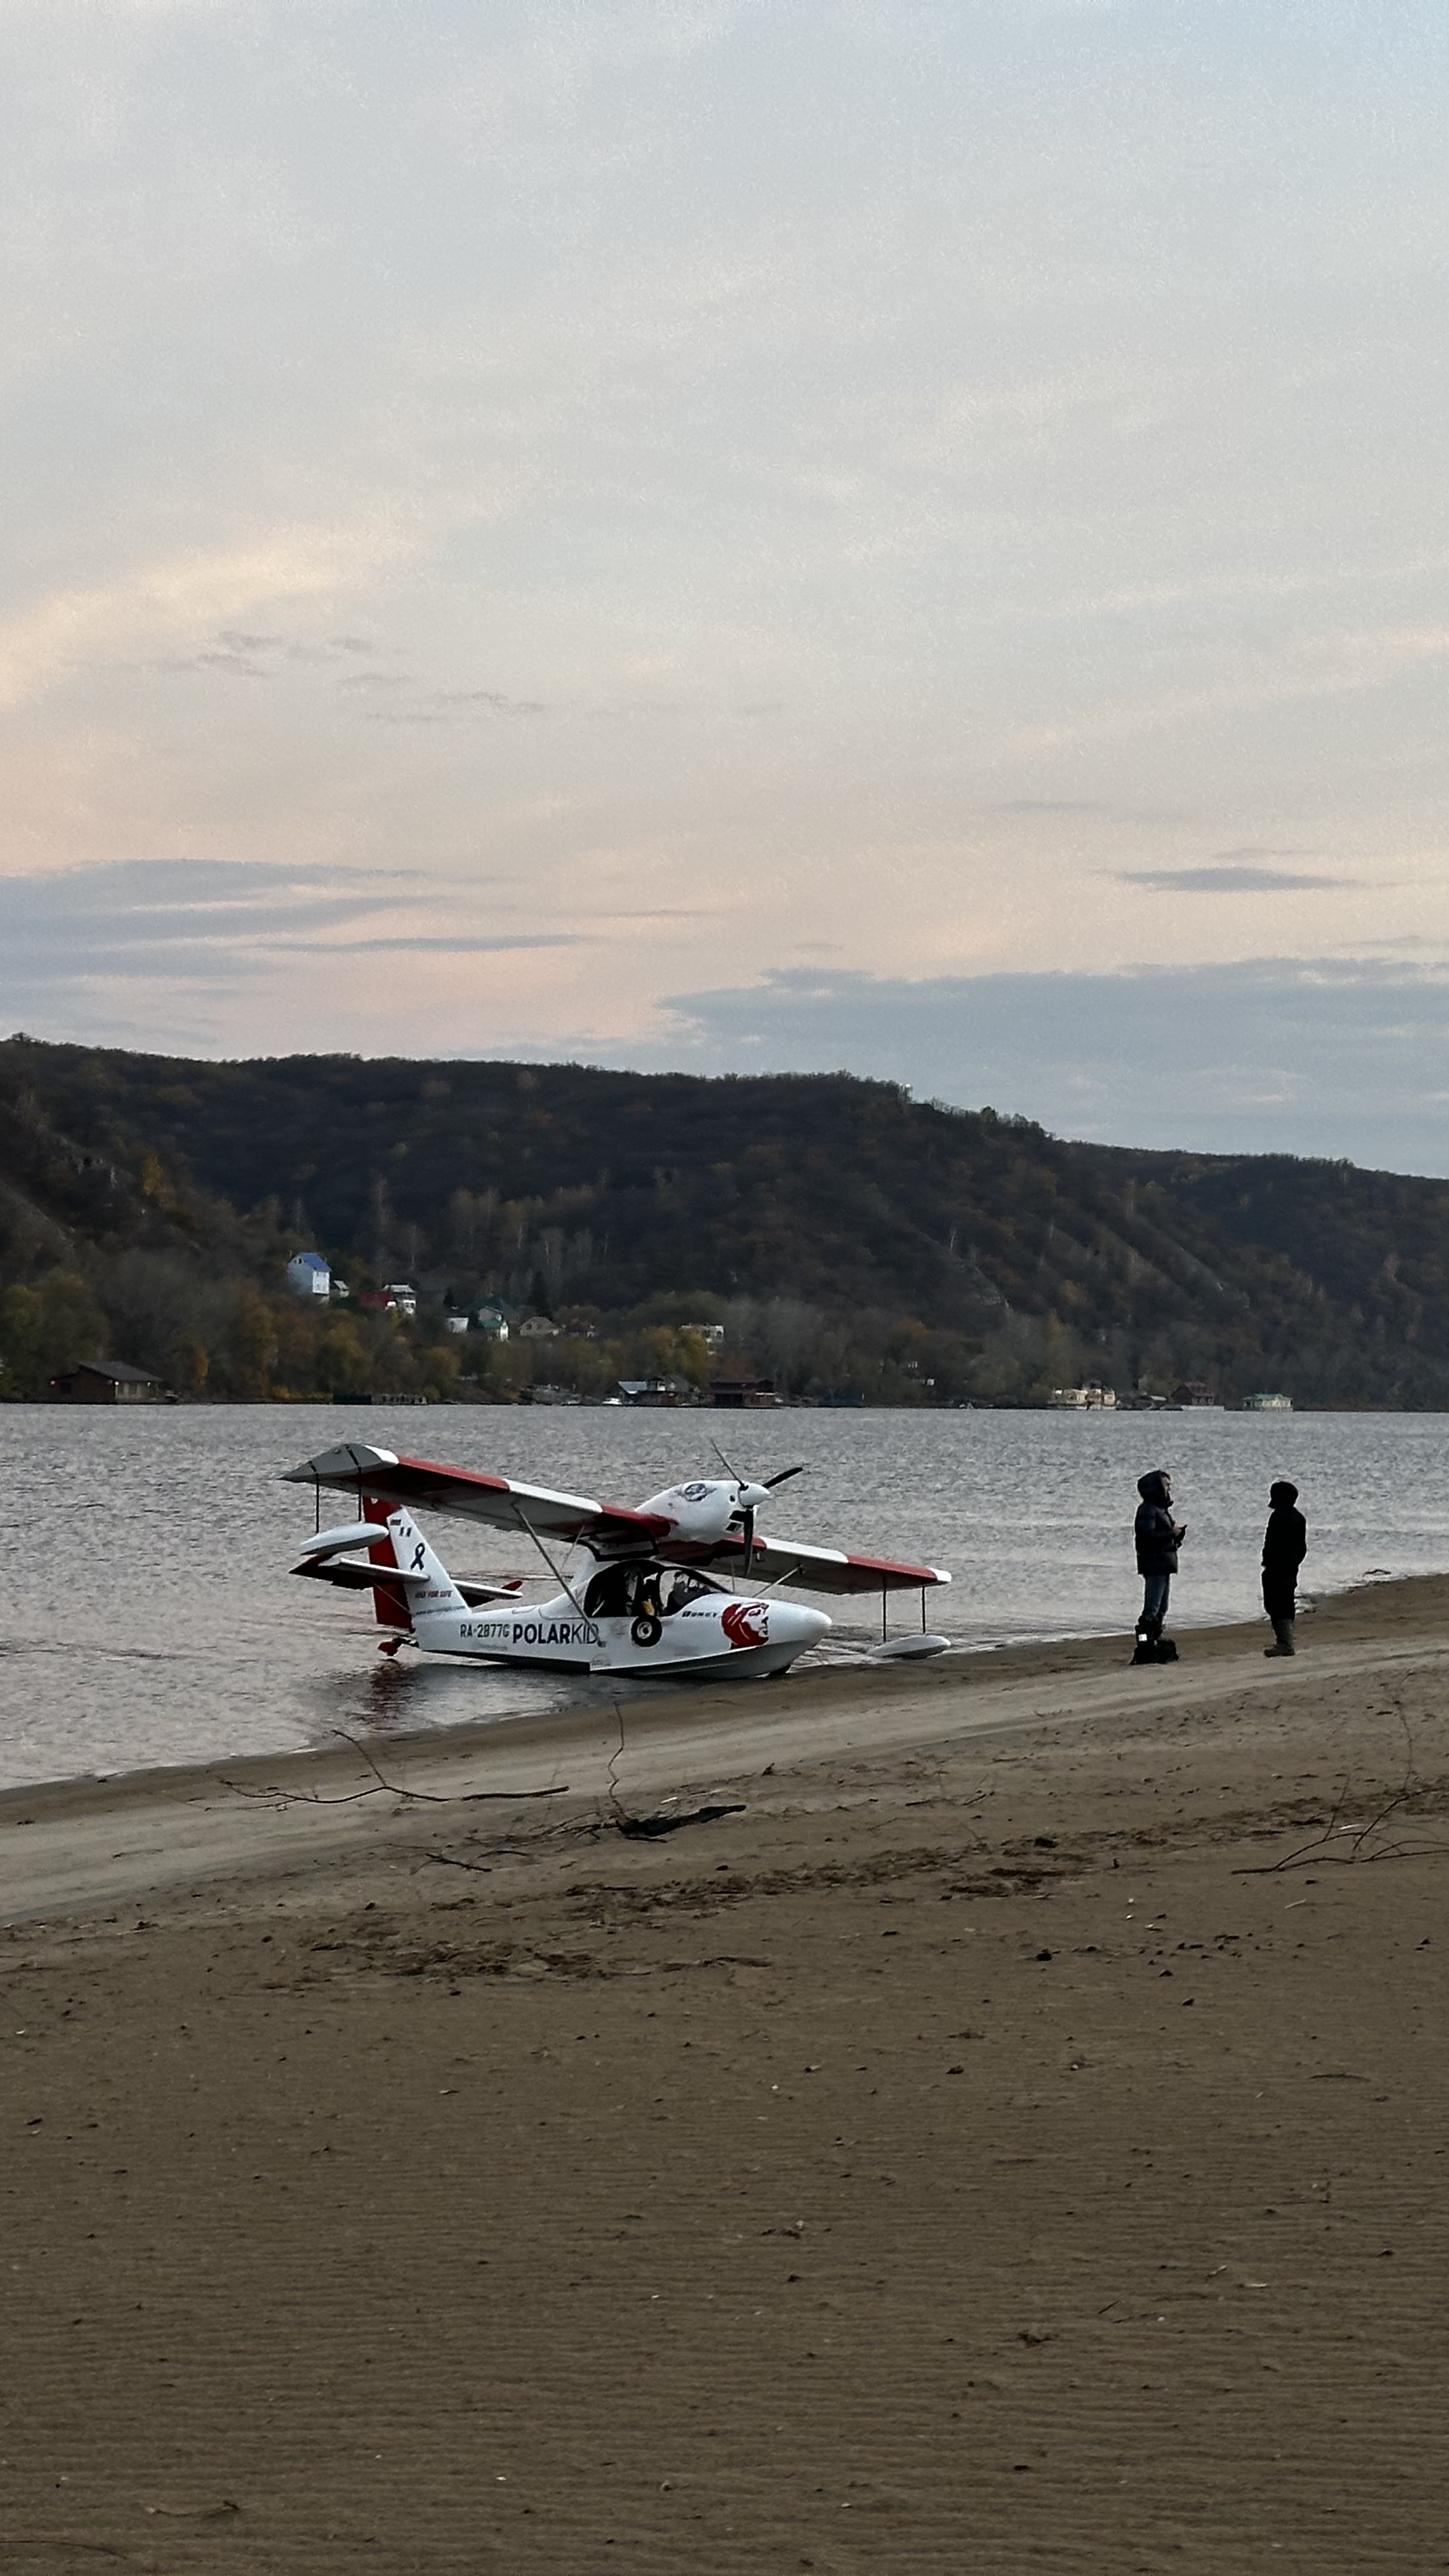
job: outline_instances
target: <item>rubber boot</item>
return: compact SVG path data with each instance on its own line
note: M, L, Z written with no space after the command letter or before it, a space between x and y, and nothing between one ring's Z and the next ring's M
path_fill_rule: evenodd
M1139 1620L1135 1636L1134 1653L1131 1661L1133 1665L1156 1664L1159 1660L1159 1652L1162 1627L1162 1621Z
M1275 1636L1275 1645L1264 1650L1265 1658L1290 1657L1296 1654L1294 1638L1295 1619L1274 1618L1272 1622Z

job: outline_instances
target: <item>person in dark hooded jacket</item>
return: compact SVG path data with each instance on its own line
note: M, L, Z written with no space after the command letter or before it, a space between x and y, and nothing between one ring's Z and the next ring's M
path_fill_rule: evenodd
M1262 1556L1262 1590L1265 1611L1273 1626L1276 1643L1263 1651L1269 1656L1292 1656L1296 1651L1294 1637L1298 1570L1306 1554L1306 1521L1297 1506L1298 1487L1282 1479L1270 1487L1270 1515L1265 1533Z
M1178 1570L1178 1549L1186 1534L1185 1525L1176 1524L1171 1511L1171 1481L1166 1470L1147 1473L1138 1483L1140 1502L1134 1526L1137 1569L1144 1579L1144 1599L1137 1629L1137 1647L1143 1660L1156 1660L1167 1615L1172 1575Z

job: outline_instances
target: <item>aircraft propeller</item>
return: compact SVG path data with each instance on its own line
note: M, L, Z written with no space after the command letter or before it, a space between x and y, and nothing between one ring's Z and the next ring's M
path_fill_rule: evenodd
M760 1498L804 1471L804 1463L789 1467L756 1483L743 1477L717 1442L711 1442L717 1457L733 1479L739 1492L744 1544L744 1576L747 1584L751 1573L755 1535L755 1516L760 1503L754 1500L747 1502L743 1498L748 1493Z

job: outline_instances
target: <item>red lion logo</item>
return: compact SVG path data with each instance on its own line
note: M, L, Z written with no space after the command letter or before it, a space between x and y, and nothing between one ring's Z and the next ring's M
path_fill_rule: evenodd
M765 1603L734 1601L722 1613L722 1628L732 1648L747 1648L768 1642L768 1607Z

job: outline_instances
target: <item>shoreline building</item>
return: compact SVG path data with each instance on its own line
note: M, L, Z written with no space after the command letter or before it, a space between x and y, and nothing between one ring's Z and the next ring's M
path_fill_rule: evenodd
M129 1404L164 1401L167 1391L164 1380L127 1362L100 1360L82 1363L50 1380L50 1387L59 1400L75 1403L102 1404Z

